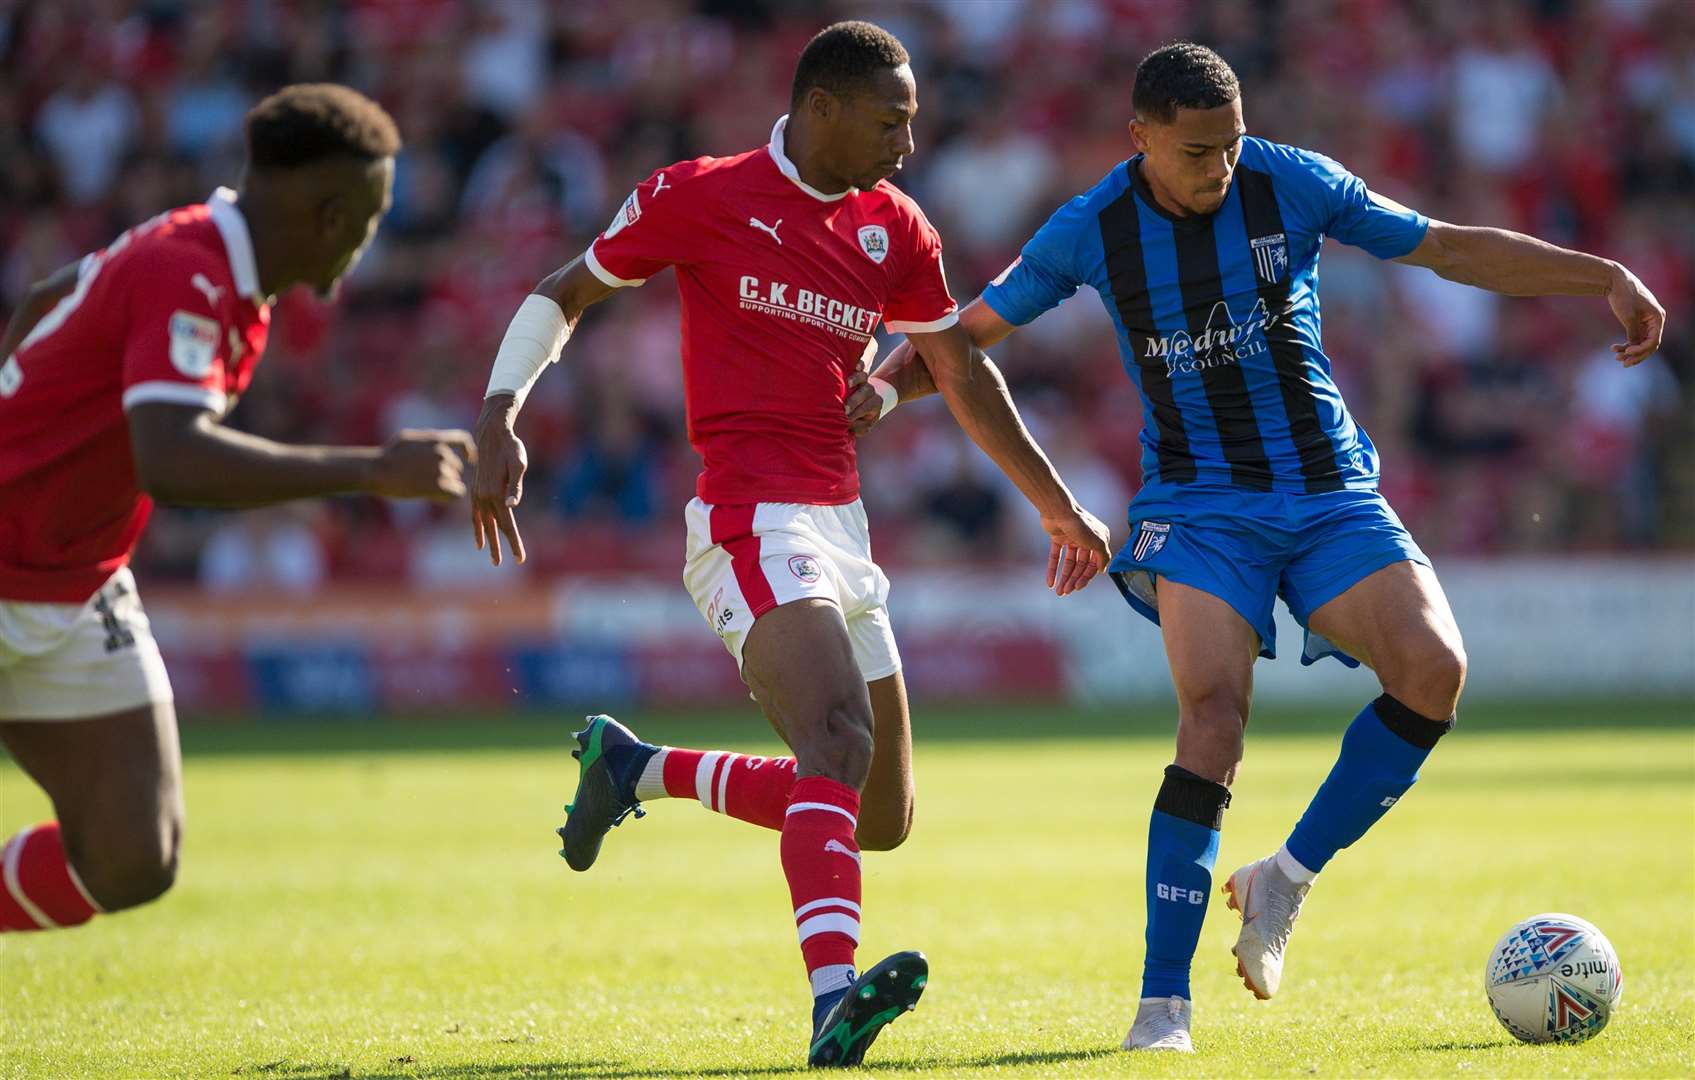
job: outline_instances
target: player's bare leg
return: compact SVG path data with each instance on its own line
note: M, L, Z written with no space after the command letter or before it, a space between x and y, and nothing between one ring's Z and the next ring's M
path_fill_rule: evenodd
M174 707L168 703L157 704L88 720L40 722L0 722L0 740L20 767L43 788L53 803L57 822L24 831L7 843L4 865L5 894L0 899L1 929L27 929L87 921L89 907L108 912L141 905L165 893L175 880L183 818L180 753ZM20 909L34 925L10 925ZM65 890L66 875L74 891Z
M1466 658L1460 631L1435 573L1429 566L1406 560L1374 572L1311 614L1310 627L1374 670L1385 692L1421 716L1445 719L1453 717L1466 677Z
M914 795L910 715L903 675L899 672L865 684L872 712L872 758L861 796L861 809L855 836L861 850L887 851L898 847L909 834L913 817ZM761 707L776 733L793 751L793 744L782 715L766 705L761 697ZM772 827L781 828L780 820Z
M1209 781L1228 786L1233 780L1243 754L1244 733L1251 705L1253 665L1260 644L1254 630L1229 604L1215 595L1163 578L1157 584L1161 631L1179 707L1176 765Z
M874 748L872 699L855 661L845 622L834 603L807 598L773 608L757 619L743 647L743 675L760 703L795 751L796 778L782 826L781 855L814 999L813 1032L809 1061L815 1065L856 1065L883 1025L915 1005L927 981L927 967L921 953L894 954L855 978L854 959L860 924L860 850L855 836L862 791L870 773Z
M1147 929L1143 981L1137 1015L1123 1044L1126 1049L1192 1051L1189 973L1210 894L1223 810L1229 801L1228 787L1240 761L1252 690L1252 667L1259 645L1256 632L1232 607L1214 595L1167 579L1156 582L1160 623L1179 707L1175 762L1167 768L1150 818L1146 876Z
M912 756L911 718L903 675L898 672L866 684L873 715L873 757L862 795L861 812L856 834L861 850L888 851L900 846L910 833L913 821L915 790Z
M1240 869L1230 879L1231 906L1243 913L1244 925L1235 950L1246 985L1263 999L1278 991L1289 931L1315 876L1337 852L1360 839L1413 785L1423 762L1442 734L1449 730L1465 676L1465 657L1458 628L1433 571L1423 564L1405 560L1376 571L1310 614L1308 626L1375 670L1385 692L1362 711L1344 735L1339 760L1280 851Z

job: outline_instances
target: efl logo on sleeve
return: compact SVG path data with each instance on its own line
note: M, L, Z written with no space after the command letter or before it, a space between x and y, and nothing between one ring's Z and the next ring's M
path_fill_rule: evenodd
M603 234L603 238L610 239L627 226L638 220L641 214L641 210L637 191L633 190L627 198Z
M203 379L210 371L216 355L219 336L219 324L215 320L178 309L170 318L168 328L170 361L178 371L189 378L197 380Z

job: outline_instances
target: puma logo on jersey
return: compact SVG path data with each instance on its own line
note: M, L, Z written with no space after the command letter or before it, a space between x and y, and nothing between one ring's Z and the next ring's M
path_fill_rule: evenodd
M652 194L655 196L669 187L665 178L665 173L661 172L658 175Z
M783 240L778 236L777 229L782 225L782 219L778 219L774 225L768 225L751 216L747 224L768 233L780 246Z
M226 290L222 287L214 285L203 273L197 272L191 277L191 285L200 291L207 297L209 305L215 309L219 304L221 295Z

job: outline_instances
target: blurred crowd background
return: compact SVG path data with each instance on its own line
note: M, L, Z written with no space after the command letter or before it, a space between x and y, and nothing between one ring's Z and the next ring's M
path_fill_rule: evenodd
M1632 371L1619 369L1608 346L1622 336L1601 298L1505 299L1328 244L1321 274L1326 346L1346 398L1383 453L1385 491L1426 549L1439 555L1687 550L1695 543L1695 469L1690 312L1695 305L1695 4L1685 0L949 0L925 3L791 3L778 0L0 0L0 303L9 311L29 283L163 208L201 200L239 174L242 114L261 96L288 81L337 80L365 90L392 110L405 136L392 215L336 306L293 293L278 305L268 356L233 422L276 439L374 443L403 426L470 426L505 322L534 282L584 249L638 179L671 160L758 147L786 105L794 61L809 35L837 17L868 17L898 34L913 54L921 104L915 156L899 179L943 232L950 283L962 305L1005 265L1051 210L1128 155L1131 75L1141 54L1182 37L1216 47L1239 71L1250 132L1329 153L1387 195L1448 221L1508 226L1624 261L1654 289L1671 316L1663 355ZM666 277L596 308L523 411L531 468L520 516L532 554L527 573L618 569L676 572L682 557L682 508L698 466L684 438L675 290ZM195 579L212 589L305 588L347 579L474 585L487 579L464 510L340 501L237 515L171 511L157 516L140 561L144 579ZM901 411L860 448L879 561L898 566L1023 559L1046 544L1023 502L933 402ZM1080 294L994 351L1029 421L1083 501L1124 537L1123 505L1138 485L1139 410L1097 298Z

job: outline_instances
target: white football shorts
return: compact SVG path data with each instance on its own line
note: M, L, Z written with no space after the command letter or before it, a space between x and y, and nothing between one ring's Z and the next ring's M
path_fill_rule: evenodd
M81 604L0 601L0 721L58 721L90 718L174 700L166 671L129 568L119 569L97 593Z
M861 675L868 682L888 677L902 668L887 609L888 579L872 560L866 515L861 501L831 506L785 503L714 506L695 497L686 507L687 541L684 583L700 612L741 667L744 641L755 620L773 607L811 596L830 601L841 610Z

